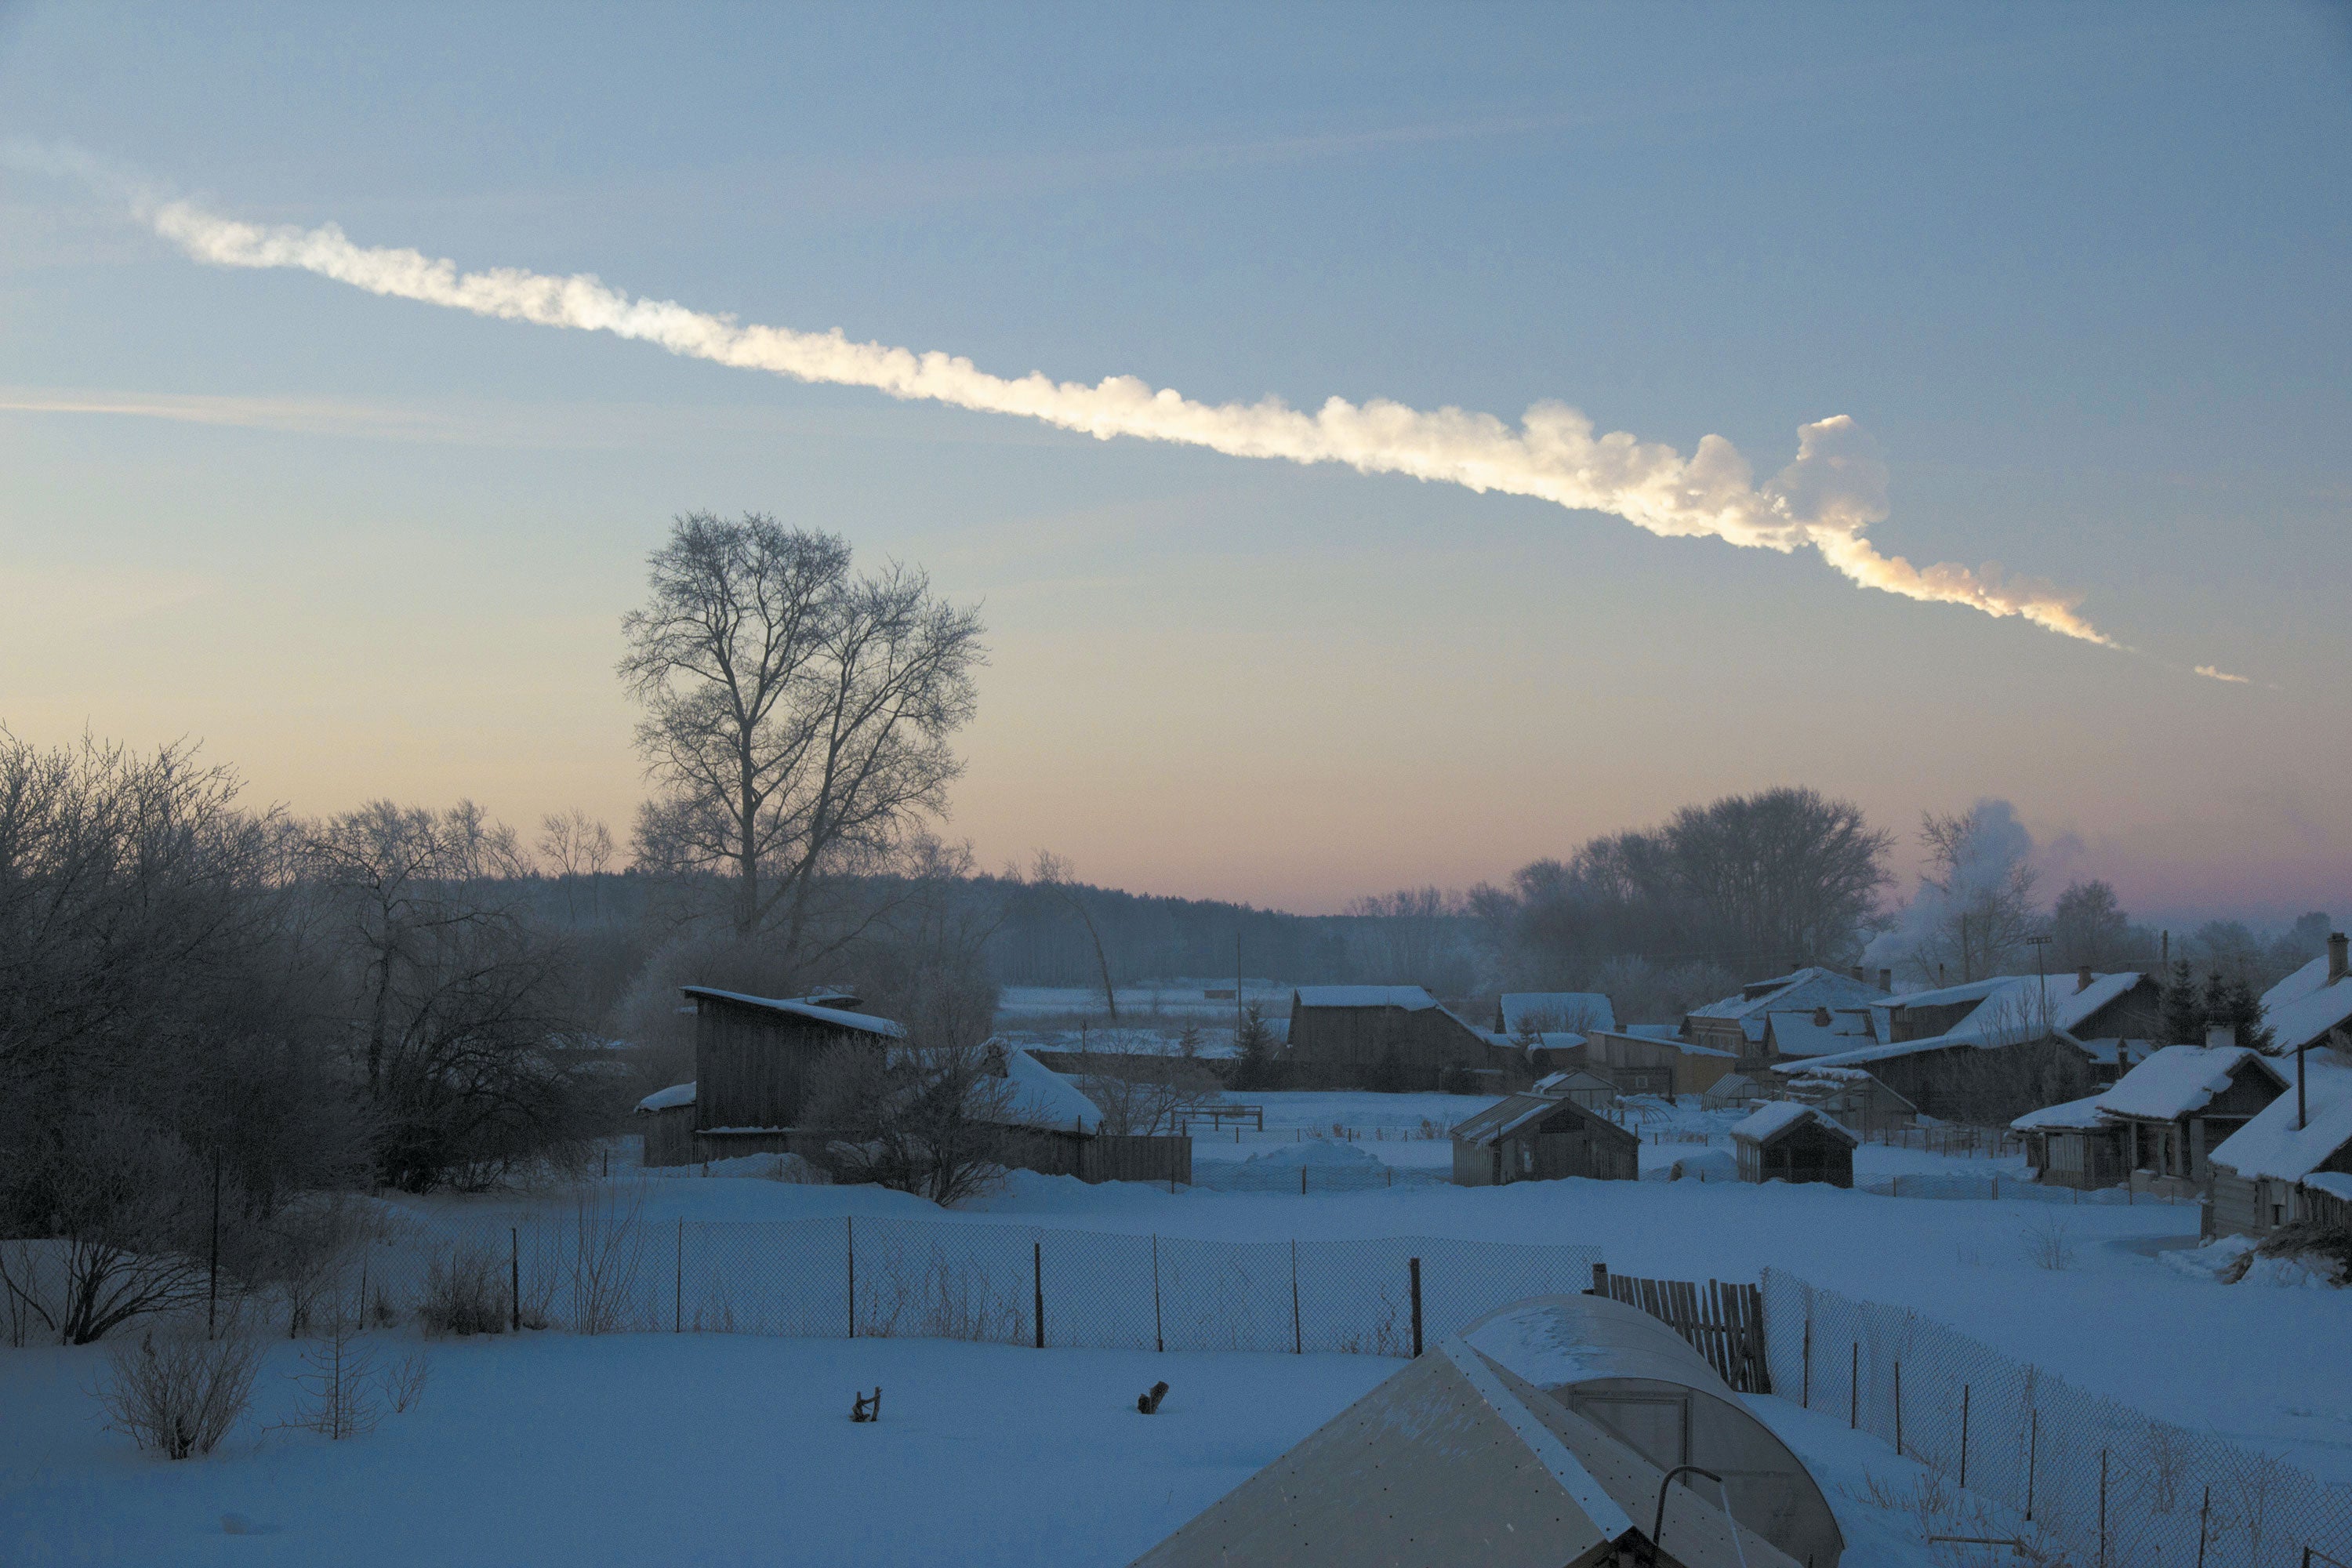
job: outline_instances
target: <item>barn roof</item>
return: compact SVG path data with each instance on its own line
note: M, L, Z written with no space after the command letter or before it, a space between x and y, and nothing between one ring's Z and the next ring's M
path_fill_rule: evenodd
M766 998L700 985L680 986L681 994L697 998L710 998L798 1017L849 1030L893 1038L903 1038L906 1031L899 1023L877 1016L825 1006L800 998Z
M643 1098L635 1108L636 1111L648 1113L696 1104L696 1082L688 1081L657 1090Z
M2306 1053L2301 1065L2305 1124L2298 1128L2298 1093L2291 1082L2288 1089L2210 1152L2210 1159L2247 1177L2269 1177L2299 1182L2352 1142L2352 1068L2332 1051L2320 1049Z
M1739 994L1692 1009L1687 1017L1738 1019L1747 1039L1760 1043L1769 1012L1809 1010L1818 1005L1852 1006L1885 1000L1885 994L1875 986L1826 967L1808 966L1780 976L1748 984Z
M1790 1056L1823 1056L1854 1048L1859 1042L1873 1041L1869 1011L1865 1007L1838 1010L1821 1008L1788 1011L1772 1010L1767 1015L1769 1036L1780 1054ZM1826 1021L1820 1016L1826 1011Z
M1542 1021L1569 1031L1583 1028L1615 1028L1616 1021L1611 999L1602 993L1543 992L1502 994L1497 1003L1504 1033L1519 1034L1529 1020Z
M2107 1124L2100 1113L2100 1095L2094 1095L2038 1109L2014 1119L2010 1124L2012 1130L2020 1131L2042 1131L2095 1129Z
M2352 973L2330 984L2326 979L2329 960L2325 955L2311 961L2266 992L2262 1000L2263 1021L2273 1033L2272 1050L2285 1054L2325 1040L2332 1029L2352 1024Z
M2162 1048L2127 1072L2096 1100L2100 1110L2117 1116L2168 1121L2196 1113L2230 1088L2242 1071L2252 1070L2284 1089L2288 1080L2262 1055L2245 1047L2211 1047L2177 1044Z
M1786 1100L1766 1102L1729 1130L1732 1139L1761 1144L1781 1137L1807 1121L1817 1122L1853 1146L1862 1142L1857 1135L1814 1106Z
M1549 1074L1535 1081L1532 1091L1558 1098L1572 1089L1601 1089L1615 1092L1615 1085L1610 1080L1586 1069L1572 1068Z
M1615 1124L1556 1094L1522 1093L1513 1094L1478 1112L1454 1127L1450 1136L1456 1141L1489 1145L1551 1115L1564 1111L1586 1121L1599 1122L1616 1131Z
M1610 1037L1633 1040L1644 1045L1668 1047L1686 1056L1719 1058L1737 1059L1738 1053L1714 1047L1705 1046L1670 1035L1649 1033L1637 1033L1628 1030L1595 1030L1594 1034Z

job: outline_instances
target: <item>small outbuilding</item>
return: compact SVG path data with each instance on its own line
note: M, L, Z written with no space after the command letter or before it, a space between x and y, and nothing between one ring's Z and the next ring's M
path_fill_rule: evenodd
M1616 1087L1607 1079L1585 1069L1570 1068L1549 1074L1537 1081L1531 1092L1551 1098L1570 1100L1591 1110L1603 1111L1616 1103L1618 1097Z
M1632 1305L1596 1295L1545 1297L1502 1308L1465 1330L1464 1342L1604 1431L1661 1472L1691 1464L1722 1475L1732 1517L1789 1557L1817 1568L1835 1568L1844 1544L1832 1510L1803 1462L1754 1415L1702 1354L1664 1322Z
M2041 1184L2083 1190L2095 1190L2120 1184L2127 1178L2130 1168L2124 1157L2123 1128L2100 1113L2100 1096L2093 1095L2026 1113L2010 1123L2023 1141L2028 1165Z
M1764 1104L1730 1130L1741 1180L1755 1183L1781 1180L1792 1183L1823 1183L1850 1189L1853 1180L1853 1152L1861 1141L1853 1132L1813 1106L1780 1100Z
M1767 1098L1767 1090L1748 1075L1735 1072L1727 1074L1707 1089L1701 1096L1701 1105L1705 1110L1715 1110L1758 1103Z
M2260 1237L2286 1224L2343 1216L2345 1201L2352 1196L2352 1058L2325 1046L2300 1053L2294 1085L2210 1152L2214 1173L2210 1203L2204 1207L2208 1234Z
M1453 1128L1454 1184L1468 1186L1501 1185L1518 1181L1583 1177L1601 1180L1634 1180L1639 1176L1640 1137L1572 1100L1524 1092L1507 1097Z

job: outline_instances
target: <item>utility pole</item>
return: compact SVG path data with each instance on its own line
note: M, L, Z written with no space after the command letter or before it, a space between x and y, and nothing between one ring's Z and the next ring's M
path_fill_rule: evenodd
M2040 1010L2038 1020L2040 1026L2047 1032L2050 1016L2046 980L2045 949L2053 940L2051 934L2028 935L2024 940L2034 948L2036 954ZM2118 1064L2120 1068L2121 1058L2119 1047Z

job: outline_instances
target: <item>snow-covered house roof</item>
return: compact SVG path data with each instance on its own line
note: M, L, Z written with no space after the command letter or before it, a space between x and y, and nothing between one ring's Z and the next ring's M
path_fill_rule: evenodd
M1858 1145L1862 1140L1856 1134L1813 1106L1786 1100L1765 1103L1730 1129L1730 1135L1736 1140L1759 1143L1770 1141L1809 1120L1817 1121L1851 1144Z
M696 1082L688 1081L657 1090L643 1098L635 1109L639 1112L648 1113L693 1105L696 1101Z
M2299 1068L2303 1076L2300 1096L2292 1082L2286 1091L2210 1152L2210 1159L2247 1177L2269 1177L2299 1182L2352 1142L2352 1067L2331 1050L2318 1049L2306 1053ZM2299 1109L2305 1124L2297 1126Z
M2249 1047L2176 1045L2162 1048L2134 1068L2096 1099L2100 1110L2116 1116L2170 1121L2202 1110L2218 1095L2227 1090L2241 1071L2252 1070L2283 1089L2288 1081L2269 1061Z
M2098 1094L2035 1110L2015 1119L2010 1123L2011 1130L2022 1132L2093 1130L2110 1123L2101 1115Z
M2332 1029L2352 1026L2352 973L2330 984L2327 979L2330 959L2324 955L2310 962L2268 990L2262 999L2263 1021L2273 1032L2272 1050L2286 1054L2325 1041Z
M1557 1097L1574 1089L1585 1090L1604 1089L1615 1094L1615 1086L1612 1081L1584 1069L1574 1068L1549 1074L1538 1079L1532 1087L1531 1092Z
M1670 1033L1620 1031L1595 1031L1595 1036L1605 1036L1612 1038L1635 1040L1643 1045L1667 1047L1686 1056L1736 1060L1738 1053L1718 1047L1698 1044Z
M1615 1124L1605 1121L1586 1108L1558 1094L1515 1093L1476 1113L1452 1128L1449 1135L1455 1141L1487 1146L1533 1123L1566 1110L1580 1115L1585 1121L1615 1129ZM1623 1138L1632 1142L1633 1135L1626 1132Z
M880 1017L823 1005L800 998L765 998L706 986L688 985L679 988L688 997L715 999L800 1017L849 1030L894 1038L903 1038L906 1031L899 1023Z
M1424 987L1418 985L1309 985L1294 989L1294 1006L1343 1008L1391 1007L1408 1011L1419 1011L1437 1007L1438 1002Z
M1748 984L1737 994L1692 1009L1687 1018L1737 1019L1749 1042L1762 1041L1768 1016L1771 1012L1811 1010L1817 1006L1864 1006L1886 995L1875 986L1841 972L1810 965L1780 976Z
M2042 1037L2044 1030L2071 1040L2073 1028L2136 988L2144 977L2136 971L2093 976L2090 984L2079 988L2070 977L2001 976L1932 992L1906 994L1894 1000L1893 1009L1969 1002L1976 1004L1959 1023L1941 1035L1859 1047L1805 1063L1780 1064L1774 1070L1785 1073L1803 1070L1809 1065L1860 1066L1900 1057L1961 1047L1996 1048Z
M1597 993L1506 993L1498 998L1498 1015L1501 1032L1517 1036L1532 1024L1552 1031L1580 1031L1591 1028L1612 1029L1617 1026L1612 1005L1607 994Z
M1068 1078L1039 1062L1024 1047L1009 1046L1004 1047L1005 1078L1013 1087L1002 1121L1008 1124L1066 1131L1098 1131L1101 1121L1100 1110Z
M1767 1016L1769 1035L1779 1053L1788 1056L1822 1056L1853 1048L1874 1040L1867 1008L1832 1009L1823 1006L1809 1010L1770 1011Z
M1679 1037L1680 1030L1679 1026L1671 1024L1637 1024L1625 1025L1616 1032L1640 1037L1661 1040L1674 1040Z

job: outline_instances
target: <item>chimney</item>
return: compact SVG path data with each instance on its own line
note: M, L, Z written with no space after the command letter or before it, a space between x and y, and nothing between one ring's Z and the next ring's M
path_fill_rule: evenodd
M1881 968L1878 972L1877 984L1878 989L1885 993L1892 993L1892 974L1891 968Z
M2093 972L2090 965L2084 964L2078 968L2076 993L2078 994L2088 989L2093 982Z
M2210 1049L2231 1047L2236 1046L2236 1025L2224 1023L2207 1025L2205 1045Z
M2328 982L2331 985L2346 978L2347 972L2347 935L2343 932L2334 932L2327 937Z

